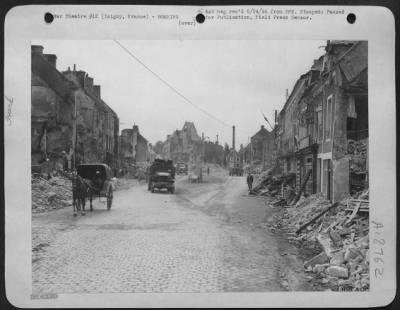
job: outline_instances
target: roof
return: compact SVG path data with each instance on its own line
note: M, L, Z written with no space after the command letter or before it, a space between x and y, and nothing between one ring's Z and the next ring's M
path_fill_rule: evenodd
M292 99L299 88L303 87L305 80L305 74L304 74L300 76L300 77L296 82L290 95L286 101L283 108L282 109L280 113L286 109L289 104L289 102L292 102Z
M368 43L365 41L359 42L348 50L338 61L339 66L348 82L352 81L360 75L368 66Z
M67 96L71 90L76 89L75 85L68 79L41 55L32 55L32 61L31 66L32 74L37 76L48 85L48 87L52 89L62 97Z
M257 136L261 135L265 135L265 136L269 134L271 132L269 131L264 127L260 129L259 130L259 131L254 134L251 138L252 139L256 137Z

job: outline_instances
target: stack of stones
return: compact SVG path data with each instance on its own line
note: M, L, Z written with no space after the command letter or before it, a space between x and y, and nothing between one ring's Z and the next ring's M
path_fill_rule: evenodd
M49 180L40 177L32 178L31 184L32 194L32 213L40 213L48 211L65 207L72 206L72 192L71 181L67 177L61 176L56 176L58 177L53 177Z

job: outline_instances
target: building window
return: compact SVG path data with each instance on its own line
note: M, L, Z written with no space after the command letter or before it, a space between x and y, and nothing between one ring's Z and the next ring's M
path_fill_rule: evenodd
M322 113L322 109L320 109L316 111L316 135L317 141L318 143L322 142L323 136L323 130Z
M333 98L331 94L327 99L325 111L325 140L328 141L330 140L332 136L332 131L331 133L332 127L332 123L333 115L332 117L333 109Z

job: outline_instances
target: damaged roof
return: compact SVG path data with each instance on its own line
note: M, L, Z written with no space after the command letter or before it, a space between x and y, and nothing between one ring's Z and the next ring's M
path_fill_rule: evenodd
M359 76L368 66L368 43L365 41L361 41L355 45L339 59L338 63L341 70L347 81L347 82L351 82Z

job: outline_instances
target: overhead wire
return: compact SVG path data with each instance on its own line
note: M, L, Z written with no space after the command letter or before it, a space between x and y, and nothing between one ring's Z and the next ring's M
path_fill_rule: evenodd
M230 127L232 126L223 121L217 118L207 111L193 103L192 101L180 92L159 75L150 68L126 47L117 40L114 40L115 43L119 45L122 49L132 57L140 64L146 69L171 90L195 108L205 114L209 117L222 124L226 126Z

